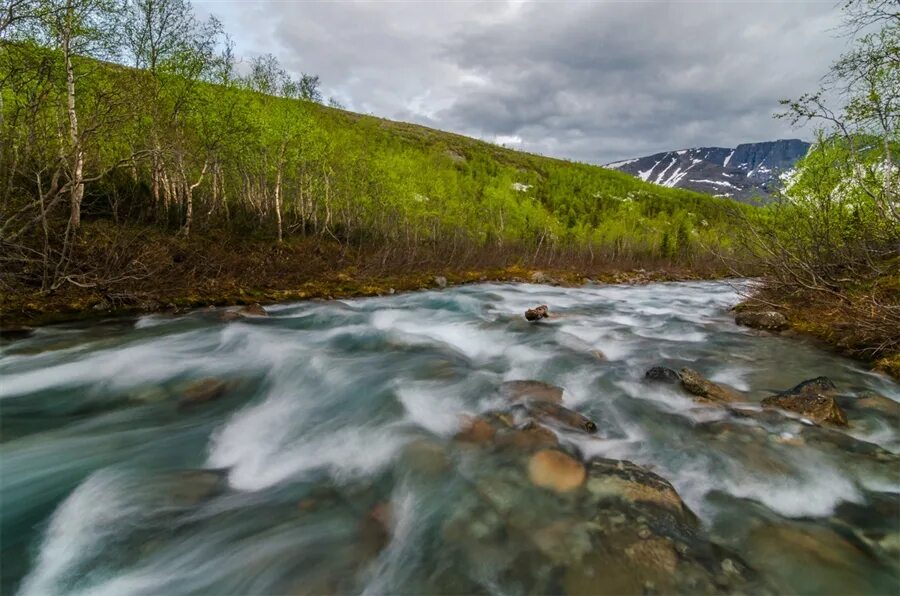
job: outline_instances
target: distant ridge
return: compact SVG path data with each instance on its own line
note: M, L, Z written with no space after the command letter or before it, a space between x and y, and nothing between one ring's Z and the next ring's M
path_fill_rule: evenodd
M646 181L669 187L684 188L708 194L732 198L739 201L748 202L756 198L768 201L779 185L779 175L791 169L797 161L807 153L810 143L797 139L783 139L774 141L740 144L735 148L705 147L677 150L607 164L606 167L623 171Z

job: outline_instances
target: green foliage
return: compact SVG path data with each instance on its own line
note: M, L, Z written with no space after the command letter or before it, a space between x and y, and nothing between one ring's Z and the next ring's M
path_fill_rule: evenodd
M736 211L749 209L726 200L645 183L626 174L594 166L512 151L492 144L415 125L393 122L320 105L319 78L308 75L292 81L271 55L256 59L246 80L235 79L229 45L218 55L209 41L219 34L218 23L199 24L185 10L184 0L161 3L133 3L134 11L167 8L177 16L181 27L156 47L147 46L148 32L133 24L128 31L138 70L81 58L86 75L79 79L78 108L92 135L85 139L86 172L99 174L85 196L85 214L99 218L123 211L114 201L126 201L129 216L181 228L223 228L258 235L316 234L359 245L373 241L408 247L449 242L476 246L562 247L568 249L606 249L610 256L641 256L688 261L700 250L728 248ZM0 61L48 62L48 75L33 81L20 72L4 82L2 143L28 152L11 152L3 166L15 182L4 196L3 212L19 209L50 184L57 141L53 123L61 117L64 107L58 52L22 42L0 48ZM32 101L41 84L51 91L43 102ZM43 142L25 144L29 129Z

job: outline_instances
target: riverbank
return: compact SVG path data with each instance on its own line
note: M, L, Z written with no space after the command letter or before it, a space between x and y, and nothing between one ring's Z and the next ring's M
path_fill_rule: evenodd
M42 291L40 276L27 273L7 281L0 297L0 318L3 329L40 325L105 316L160 312L179 312L205 306L224 306L297 300L366 297L483 281L532 282L576 286L592 281L603 283L645 283L655 281L679 281L723 278L728 272L710 261L677 267L663 261L622 259L615 263L604 259L588 260L582 255L550 254L521 259L521 252L511 248L449 254L437 248L409 251L375 248L365 251L316 238L293 238L277 246L269 239L244 238L213 233L184 238L140 226L123 231L99 221L84 227L75 251L76 268L53 287Z
M597 272L589 276L568 270L539 270L512 265L508 267L462 271L439 269L410 273L397 273L373 276L362 274L353 266L306 281L295 287L284 288L277 284L270 286L243 287L237 284L206 280L200 288L187 289L182 293L158 292L142 292L129 297L118 295L119 303L110 302L108 294L97 291L79 291L55 293L50 295L12 295L4 297L2 308L3 328L34 326L105 316L161 312L176 313L203 306L228 306L277 303L285 301L369 297L482 282L525 282L544 283L550 279L553 285L574 287L589 283L641 283L714 279L720 276L696 275L686 271L650 271L642 270Z
M873 283L858 286L842 293L831 293L807 291L788 292L763 284L757 287L754 293L737 306L737 310L774 310L784 314L793 332L816 338L838 353L869 363L874 369L900 380L900 326L897 322L896 312L900 305L900 275L884 275Z

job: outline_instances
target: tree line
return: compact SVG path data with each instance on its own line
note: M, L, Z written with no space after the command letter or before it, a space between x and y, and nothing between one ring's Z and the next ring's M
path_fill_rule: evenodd
M325 103L318 75L291 76L272 54L238 61L233 43L217 19L198 20L188 0L3 0L0 23L0 241L6 249L5 265L47 290L78 278L68 274L84 218L153 225L183 236L218 228L238 237L270 237L276 244L297 236L314 236L349 247L390 246L412 254L427 246L451 253L464 247L490 249L515 246L529 256L564 248L615 257L641 255L670 260L693 258L701 247L728 248L734 208L728 201L642 183L624 174L586 165L518 153L450 134L346 112L332 99Z

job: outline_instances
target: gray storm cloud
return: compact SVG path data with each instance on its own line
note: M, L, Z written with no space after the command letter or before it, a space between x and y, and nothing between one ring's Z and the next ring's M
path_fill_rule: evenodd
M271 51L290 71L319 73L327 92L352 109L507 143L520 149L596 163L683 147L737 143L809 135L771 117L779 110L778 100L814 89L825 70L846 46L847 40L835 33L841 14L832 0L824 2L620 2L612 3L446 2L203 2L198 11L218 15L235 38L239 54L249 56Z

